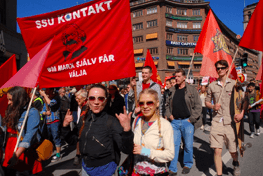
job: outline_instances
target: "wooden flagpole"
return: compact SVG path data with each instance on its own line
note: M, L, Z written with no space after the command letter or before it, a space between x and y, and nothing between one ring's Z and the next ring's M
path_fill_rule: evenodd
M33 91L33 93L30 100L27 110L26 115L25 115L23 123L18 137L17 140L16 145L14 150L14 154L15 153L18 147L19 142L21 138L22 133L24 129L28 116L30 108L32 104L33 100L37 87L35 87Z
M220 104L220 102L223 92L225 88L226 82L228 78L232 68L234 62L239 49L239 46L238 46L234 55L234 57L231 64L229 68L229 71L228 71L226 79L223 86L222 92L221 92L219 97L218 104Z
M195 53L193 53L191 61L189 67L186 79L187 79L187 82L189 77L189 76L192 65L194 59Z

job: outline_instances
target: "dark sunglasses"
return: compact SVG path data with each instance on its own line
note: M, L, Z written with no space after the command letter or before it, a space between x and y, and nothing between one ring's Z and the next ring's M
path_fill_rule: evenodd
M143 102L139 102L139 106L144 106L145 104L146 103L147 106L153 106L154 104L154 102L152 101L146 101L148 102Z
M102 103L106 101L105 100L108 98L104 97L100 96L100 97L89 96L88 99L90 101L95 101L96 99L100 102Z
M226 69L228 67L217 67L216 69L217 71Z

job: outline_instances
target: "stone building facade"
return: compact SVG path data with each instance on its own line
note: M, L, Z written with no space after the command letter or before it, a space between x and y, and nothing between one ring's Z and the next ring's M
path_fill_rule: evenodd
M134 55L136 70L136 72L140 72L145 60L148 48L153 58L159 74L163 82L166 76L172 76L176 68L182 68L187 71L189 67L193 52L206 18L206 16L210 8L209 2L201 0L130 0L131 15L134 47ZM234 33L217 18L217 20L228 45L233 56L239 42ZM201 79L200 70L202 62L202 55L196 53L194 59L193 66L191 70L190 77L194 79L196 84ZM249 63L253 64L256 57L257 57L257 53L251 50L241 48L238 53L238 57L241 57L244 53L248 53L249 57ZM256 74L253 69L248 68L248 77L252 77Z

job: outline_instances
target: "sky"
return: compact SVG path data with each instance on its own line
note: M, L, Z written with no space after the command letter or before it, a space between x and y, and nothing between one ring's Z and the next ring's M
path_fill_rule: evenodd
M246 6L253 3L258 2L258 0L210 0L210 5L214 12L223 23L234 32L237 34L243 35L243 15L244 3ZM90 1L91 0L17 0L17 17L22 17L33 16L39 14L50 12L62 9L67 8ZM20 32L19 28L18 26L17 31Z

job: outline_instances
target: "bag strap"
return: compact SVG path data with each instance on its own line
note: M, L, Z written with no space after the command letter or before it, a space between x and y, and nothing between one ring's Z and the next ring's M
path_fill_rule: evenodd
M151 88L157 83L154 82L148 87Z

